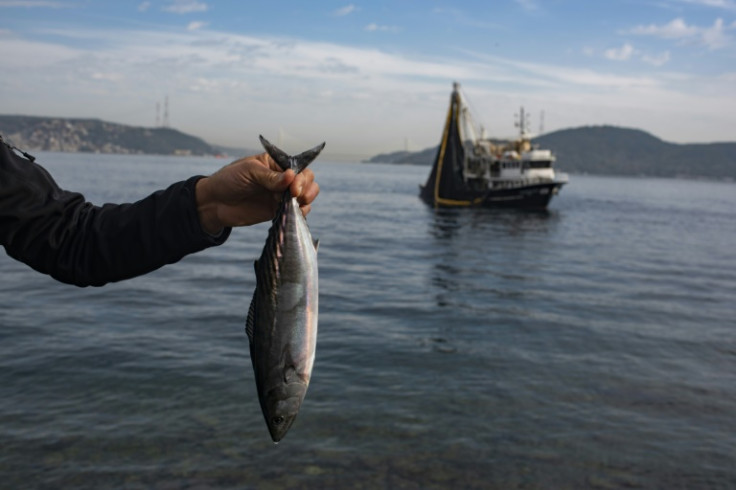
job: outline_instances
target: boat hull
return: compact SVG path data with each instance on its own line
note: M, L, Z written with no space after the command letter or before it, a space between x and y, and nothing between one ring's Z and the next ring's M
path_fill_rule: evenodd
M430 196L424 199L427 203L436 207L482 207L507 208L545 209L553 197L558 194L565 182L549 182L503 188L495 188L484 190L469 191L460 199L447 200L443 199L435 200ZM423 188L419 195L427 196Z
M506 207L543 209L547 207L552 197L558 194L564 183L557 182L549 183L539 184L507 189L493 189L488 191L484 197L481 205L487 207Z

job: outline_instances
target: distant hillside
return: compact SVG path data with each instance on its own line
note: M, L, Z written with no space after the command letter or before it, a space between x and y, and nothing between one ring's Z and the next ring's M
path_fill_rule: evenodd
M221 152L201 139L170 128L150 128L127 126L94 119L75 119L6 115L0 115L0 133L15 145L28 150L80 152L136 154L195 155L214 155Z
M417 152L401 151L377 155L365 161L367 163L387 163L402 164L425 165L431 165L433 162L437 151L437 147L432 147Z
M533 141L544 147L553 149L558 158L557 163L559 167L569 172L599 174L699 177L736 179L736 143L678 144L663 141L641 130L602 126L563 130L541 136Z
M533 143L552 150L557 156L557 168L566 172L615 175L643 175L669 177L716 178L736 179L736 143L678 144L663 141L641 130L604 126L592 126L556 131L534 139ZM436 155L437 146L417 152L398 152L374 156L368 162L405 163L431 165Z

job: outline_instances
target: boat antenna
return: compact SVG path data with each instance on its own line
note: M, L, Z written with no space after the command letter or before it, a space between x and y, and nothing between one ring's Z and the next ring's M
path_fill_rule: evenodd
M539 135L544 134L544 122L545 112L543 109L540 114L540 120L539 131Z

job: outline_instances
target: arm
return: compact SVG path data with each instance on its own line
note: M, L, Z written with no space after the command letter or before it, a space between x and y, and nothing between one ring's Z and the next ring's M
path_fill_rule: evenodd
M195 188L198 177L174 184L164 191L159 191L133 204L95 206L86 202L81 194L60 189L51 176L40 166L16 155L5 144L0 144L0 241L10 256L25 263L40 272L48 274L60 281L81 286L98 286L143 274L179 260L186 255L223 242L228 238L229 228L216 238L204 232L200 226L195 199Z
M86 202L81 194L62 190L42 167L15 154L5 144L0 144L0 241L9 255L60 281L81 286L96 286L141 275L178 260L187 255L224 242L230 234L230 227L256 223L273 217L277 196L288 187L294 193L303 189L299 197L304 212L319 191L312 174L296 176L274 171L267 157L262 156L243 159L225 167L210 177L194 177L157 192L133 204L95 206Z

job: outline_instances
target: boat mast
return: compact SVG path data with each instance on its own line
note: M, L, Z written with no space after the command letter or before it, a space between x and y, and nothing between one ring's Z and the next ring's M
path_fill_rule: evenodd
M457 82L453 82L453 89L458 101L458 112L459 128L461 137L461 141L465 142L470 141L474 144L478 141L478 135L475 126L475 122L470 111L470 107L465 98L460 90L460 84Z
M528 116L525 112L523 106L520 107L520 112L518 116L518 121L515 122L515 126L519 128L521 140L530 139L531 133L529 127L529 121Z

